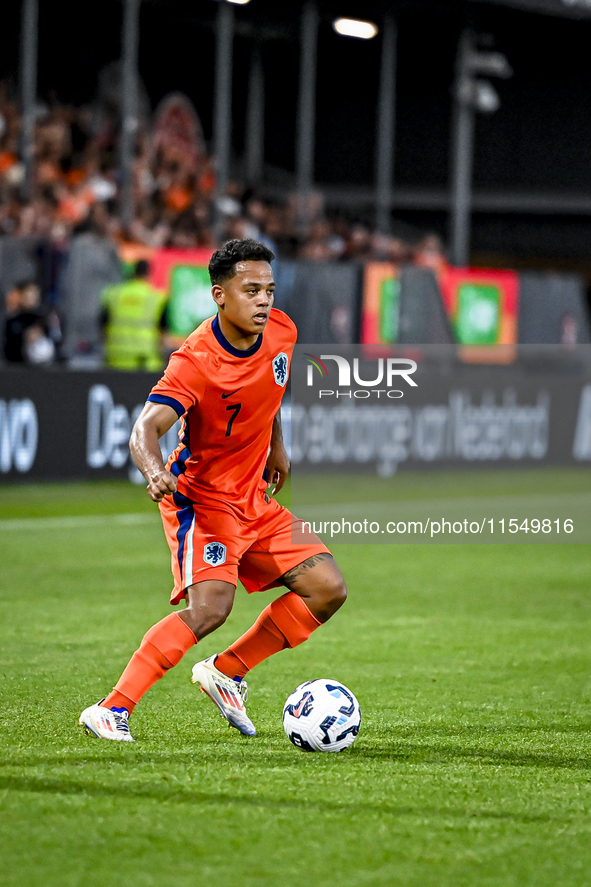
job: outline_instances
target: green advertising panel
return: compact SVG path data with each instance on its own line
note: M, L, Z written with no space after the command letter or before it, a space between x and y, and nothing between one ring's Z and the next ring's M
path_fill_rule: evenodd
M458 342L465 344L494 344L498 341L499 327L501 311L501 290L497 286L485 284L467 283L458 286L457 303L457 312L453 323Z
M400 281L398 278L390 277L385 279L380 283L379 292L379 326L380 340L385 343L396 343L398 336L400 291Z
M170 297L167 310L168 324L171 333L181 336L187 336L202 322L216 313L216 307L211 294L211 285L207 266L187 265L178 265L172 269L170 281Z

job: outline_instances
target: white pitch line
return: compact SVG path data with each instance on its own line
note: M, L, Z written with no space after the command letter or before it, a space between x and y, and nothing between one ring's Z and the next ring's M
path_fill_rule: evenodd
M28 518L0 520L0 532L7 531L14 531L64 529L73 529L104 525L110 523L117 525L136 525L154 522L157 518L157 514L137 513L120 514L53 517Z

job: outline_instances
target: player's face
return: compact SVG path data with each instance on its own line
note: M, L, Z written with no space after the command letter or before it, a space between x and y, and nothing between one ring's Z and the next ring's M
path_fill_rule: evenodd
M249 261L237 262L235 269L235 275L224 283L213 287L212 292L214 299L220 308L220 324L226 337L251 339L255 337L263 331L268 321L274 298L275 282L270 264L264 261Z

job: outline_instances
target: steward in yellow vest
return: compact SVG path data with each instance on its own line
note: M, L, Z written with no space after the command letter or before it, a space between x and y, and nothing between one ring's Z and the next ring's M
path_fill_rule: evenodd
M133 278L121 284L108 287L102 292L102 321L105 332L105 361L108 367L123 370L140 370L157 371L163 368L164 364L161 346L162 321L166 302L166 295L153 288L147 280L149 273L149 263L145 260L141 260L136 263Z

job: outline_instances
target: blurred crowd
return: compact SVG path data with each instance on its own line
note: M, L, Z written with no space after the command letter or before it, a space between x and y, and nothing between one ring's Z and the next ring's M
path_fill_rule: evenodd
M284 200L270 199L263 193L232 180L223 196L216 197L215 164L206 147L198 117L189 100L177 93L166 98L152 115L140 95L139 123L133 168L133 219L126 228L121 224L119 154L120 108L120 79L115 66L101 75L95 103L78 108L55 101L36 105L33 175L27 199L23 199L25 168L20 159L21 118L18 104L7 83L0 83L0 235L39 239L45 251L43 279L38 279L43 303L54 303L62 311L57 283L62 259L76 235L87 233L109 240L120 254L128 247L215 248L216 244L230 238L252 237L266 242L279 257L315 261L376 260L417 263L435 268L445 259L440 238L400 227L396 235L377 234L365 221L326 213L321 195L315 193L307 203L302 226L302 209L294 195L286 194ZM5 313L10 316L11 310L6 302Z

